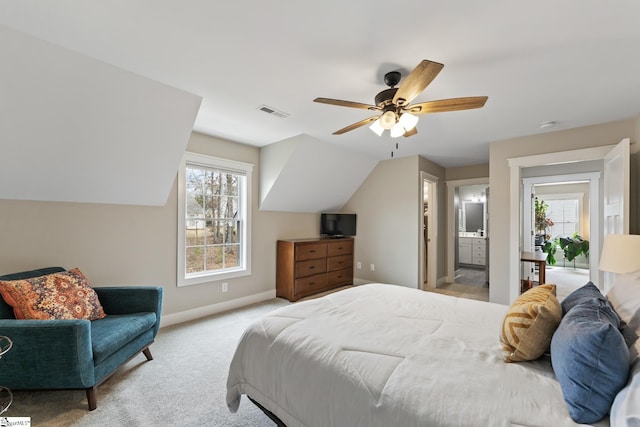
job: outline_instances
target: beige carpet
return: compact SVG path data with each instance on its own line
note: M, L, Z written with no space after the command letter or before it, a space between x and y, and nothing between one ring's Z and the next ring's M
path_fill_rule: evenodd
M273 427L274 423L243 396L238 414L232 414L227 410L225 399L228 368L237 343L243 331L255 319L279 307L291 304L283 299L274 299L263 303L194 321L161 329L151 350L155 360L149 362L140 354L98 389L98 406L96 410L88 412L85 391L14 392L14 402L4 416L15 417L31 417L32 426L85 426L90 427L113 426L202 426Z
M546 270L546 283L556 284L557 287L556 292L558 299L562 300L574 290L586 284L589 280L589 270L585 269L563 268L565 267L548 266Z

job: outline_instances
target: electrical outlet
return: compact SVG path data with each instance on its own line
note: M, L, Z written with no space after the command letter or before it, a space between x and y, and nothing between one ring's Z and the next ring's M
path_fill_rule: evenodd
M359 269L363 268L362 267L362 264L359 260L356 264L356 268Z
M370 271L373 272L375 271L375 266L372 262L370 265Z
M227 292L228 290L228 284L227 282L223 282L221 286L222 293L223 292Z

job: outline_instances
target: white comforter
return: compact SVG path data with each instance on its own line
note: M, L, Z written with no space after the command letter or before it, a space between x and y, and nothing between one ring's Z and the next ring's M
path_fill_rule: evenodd
M458 298L391 285L371 284L356 287L313 300L298 303L276 310L252 325L243 335L231 364L227 386L227 403L230 411L237 412L242 394L247 394L279 417L288 427L409 426L516 426L547 427L576 426L570 417L548 359L524 363L503 363L498 335L507 306Z

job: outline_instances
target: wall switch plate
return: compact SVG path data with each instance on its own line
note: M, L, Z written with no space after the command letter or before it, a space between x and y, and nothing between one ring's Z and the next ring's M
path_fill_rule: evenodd
M356 268L359 269L361 269L362 265L362 264L359 260L356 264Z
M221 286L222 293L223 292L227 292L228 290L228 284L227 282L223 282Z
M372 262L370 265L370 270L371 272L375 271L375 266Z

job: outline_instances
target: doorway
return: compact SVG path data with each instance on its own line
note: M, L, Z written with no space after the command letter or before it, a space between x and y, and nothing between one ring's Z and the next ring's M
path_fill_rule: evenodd
M447 181L448 205L448 214L447 263L447 283L483 288L489 288L489 234L488 223L489 189L488 178Z
M438 197L437 188L438 178L427 173L421 171L420 180L420 211L419 215L423 219L419 222L420 226L419 235L420 248L419 246L420 259L419 263L420 269L419 277L422 278L420 286L421 289L435 289L437 286L437 241L438 237L437 233Z
M603 161L594 161L572 166L593 170L595 172L541 176L523 178L523 252L546 252L546 282L556 284L558 297L563 297L591 280L597 283L597 258L589 258L591 235L598 235L600 212L597 204L600 199L600 179L603 166ZM521 278L534 278L536 274L534 264L523 262ZM539 173L545 168L531 168ZM528 170L524 169L522 174L527 175Z
M532 236L522 236L524 203L521 175L523 169L538 166L566 165L592 161L604 161L603 186L602 199L590 202L599 204L591 212L603 205L601 223L599 220L597 232L590 234L590 256L592 268L591 277L595 277L599 286L606 292L610 286L611 278L598 271L596 262L599 258L601 243L604 235L614 233L628 233L629 217L629 183L630 143L629 139L625 139L615 146L605 146L528 156L508 159L509 173L509 206L510 214L508 230L512 230L509 236L507 265L508 271L508 301L514 301L520 294L520 278L521 268L520 253L525 244L524 240ZM595 267L596 274L593 273Z

